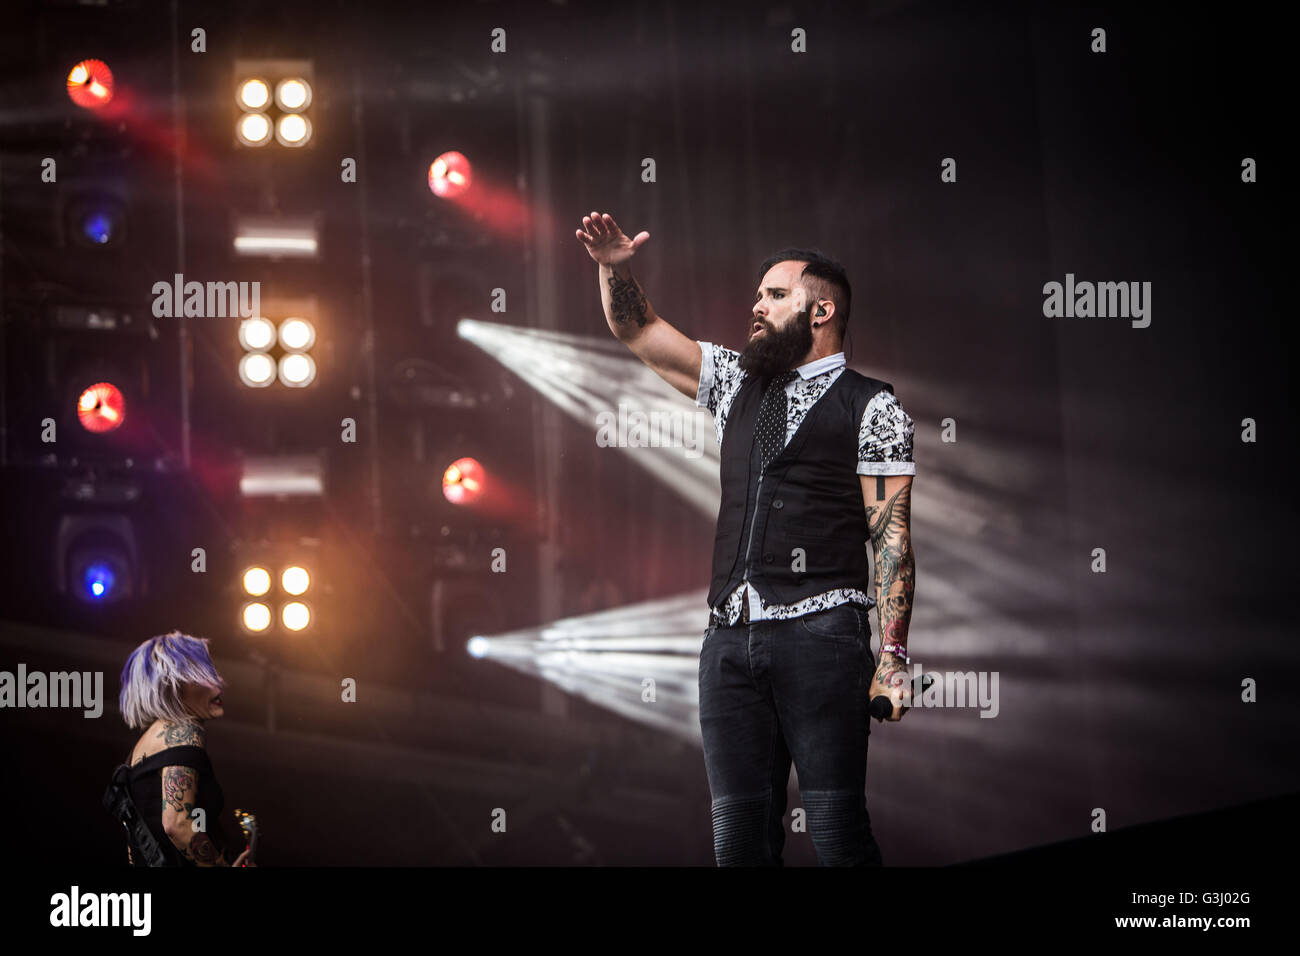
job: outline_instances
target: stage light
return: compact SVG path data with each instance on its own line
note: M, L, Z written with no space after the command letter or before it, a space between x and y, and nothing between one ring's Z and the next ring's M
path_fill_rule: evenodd
M471 183L471 164L463 154L457 151L450 151L442 154L435 159L429 168L428 177L429 188L440 198L454 198L467 190Z
M318 226L313 218L300 218L290 219L242 216L237 219L233 243L235 252L242 256L293 257L315 258L318 252Z
M291 352L305 351L314 345L316 338L315 328L310 322L304 319L294 317L283 320L279 327L279 342L284 349Z
M252 388L270 385L277 377L283 385L294 388L306 387L314 381L318 371L315 360L307 351L316 344L317 334L314 322L301 316L315 314L314 299L283 300L273 312L288 312L290 316L277 322L260 315L242 321L239 328L239 343L247 352L240 361L240 378Z
M310 622L310 611L307 605L301 602L290 602L283 607L281 614L282 622L285 628L292 631L300 631L307 627Z
M100 434L119 428L125 419L125 400L119 389L110 383L101 382L90 386L81 393L78 402L78 418L82 426L89 432Z
M239 375L244 384L250 387L264 387L270 384L275 377L276 367L274 360L264 353L258 352L245 353L239 363Z
M316 373L315 363L311 356L303 353L290 353L281 357L279 364L279 379L285 385L291 387L304 387L308 385L314 380Z
M270 100L270 89L266 82L257 78L250 78L240 85L237 96L237 100L242 109L255 111L265 108Z
M79 548L72 553L70 560L70 580L74 582L73 591L75 597L83 603L96 604L112 603L129 594L130 564L126 554L119 548L106 544L96 546Z
M719 451L712 420L705 409L683 410L679 395L635 356L619 354L599 337L535 329L465 318L456 322L457 335L487 352L572 419L585 425L595 417L613 418L609 426L631 440L631 427L647 427L643 441L616 440L610 443L625 450L639 467L644 467L712 521L716 518L719 499L718 473Z
M263 567L251 567L245 571L242 581L244 589L250 596L261 596L266 594L271 586L271 578L269 572Z
M272 133L272 126L270 120L264 115L260 113L248 113L241 117L237 125L237 136L244 145L251 146L261 146L268 142Z
M302 595L308 589L310 581L308 572L300 566L295 565L287 568L282 572L281 583L284 590L288 593L295 596Z
M682 739L699 743L698 676L702 641L707 615L704 589L680 595L541 622L524 629L494 630L478 626L466 632L471 635L466 651L550 683L593 704ZM656 686L656 704L649 708L625 691L629 682L634 684L652 677Z
M271 610L265 603L255 602L246 605L242 612L242 624L248 631L256 633L264 631L269 627L271 620Z
M283 456L248 456L242 459L242 472L240 480L240 494L245 497L323 496L323 465L319 455L287 455Z
M311 101L311 87L307 82L299 78L288 78L280 81L276 88L276 102L280 109L288 113L296 112L309 106Z
M278 142L282 145L290 147L299 147L303 145L311 138L311 125L309 120L300 114L290 113L280 117L275 126L275 135Z
M238 335L240 343L246 350L258 352L267 350L274 342L276 338L276 330L274 324L264 317L256 316L241 321Z
M443 478L443 492L446 499L454 504L468 504L479 498L484 491L485 475L483 467L473 458L466 457L457 460L445 470Z
M67 78L67 90L70 97L75 104L83 108L96 109L103 107L112 99L114 82L112 74L105 62L95 59L89 59L81 62L72 68Z
M111 188L92 188L80 189L74 186L69 189L62 214L63 233L67 243L81 248L98 249L121 246L127 230L127 205L122 196L114 194Z
M105 597L113 588L116 578L111 565L107 563L98 562L86 568L83 577L83 586L93 600L98 600Z
M239 135L239 142L245 145L258 146L268 143L272 135L281 146L300 149L310 141L313 130L311 119L305 113L311 107L313 98L314 66L310 59L257 58L235 60L236 102L244 112L239 125L240 130L254 116L258 118L246 132Z
M110 210L96 210L86 214L81 223L81 237L95 245L107 245L116 237L118 224L117 219Z
M138 550L132 520L125 515L117 513L79 513L60 516L55 542L56 591L62 595L69 595L77 602L90 606L114 604L132 599L137 591Z

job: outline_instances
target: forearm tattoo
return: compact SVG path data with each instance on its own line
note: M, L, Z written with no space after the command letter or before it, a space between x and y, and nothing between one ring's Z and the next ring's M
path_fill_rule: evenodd
M224 859L206 832L194 829L193 821L195 804L186 798L186 792L196 789L196 771L186 767L176 766L163 769L164 798L167 806L174 811L182 812L190 824L188 841L184 842L184 830L180 831L181 835L172 835L172 841L185 858L201 865L225 865Z
M892 659L880 662L873 679L889 690L903 686L907 683L908 675L902 660Z
M631 277L624 278L612 271L608 281L611 295L611 311L614 322L622 326L633 320L643 329L647 322L647 302L644 294L635 279Z
M187 850L183 851L188 858L199 864L214 865L224 865L224 860L215 845L205 832L195 832Z
M205 732L202 726L195 722L179 722L165 721L157 736L163 738L168 746L182 746L186 745L201 746L205 745Z
M165 804L171 809L178 812L185 811L188 804L185 798L187 790L196 787L196 773L193 769L181 766L172 766L164 769L163 776L163 794Z
M866 515L875 558L877 601L879 611L882 643L897 643L905 647L912 608L915 584L915 564L909 529L910 505L910 485L903 487L888 502L883 501L883 482L877 482L877 504L867 506Z

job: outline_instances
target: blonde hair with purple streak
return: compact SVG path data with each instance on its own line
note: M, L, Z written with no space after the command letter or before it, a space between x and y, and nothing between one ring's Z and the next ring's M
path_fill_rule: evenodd
M146 640L134 650L128 658L121 674L120 710L127 727L144 729L158 719L181 723L195 718L186 708L182 699L183 684L199 684L219 691L225 684L215 668L208 650L208 639L189 636L177 630Z

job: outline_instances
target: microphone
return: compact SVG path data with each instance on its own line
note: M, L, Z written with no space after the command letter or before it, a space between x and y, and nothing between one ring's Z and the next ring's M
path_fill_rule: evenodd
M889 718L893 712L893 703L890 697L885 695L876 695L870 702L868 707L869 717L883 720ZM911 689L913 698L917 698L934 683L934 678L932 674L926 673L913 680Z

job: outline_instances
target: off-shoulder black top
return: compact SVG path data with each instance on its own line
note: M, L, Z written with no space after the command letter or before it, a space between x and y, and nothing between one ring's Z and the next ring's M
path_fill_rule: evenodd
M148 757L131 767L128 779L133 801L162 849L174 866L195 866L173 844L163 828L162 817L163 800L161 774L165 766L186 766L197 771L196 806L205 810L205 831L219 852L225 854L226 843L221 824L221 813L224 808L224 795L217 781L206 751L203 747L186 745L167 748ZM141 854L133 849L133 865L142 866Z

